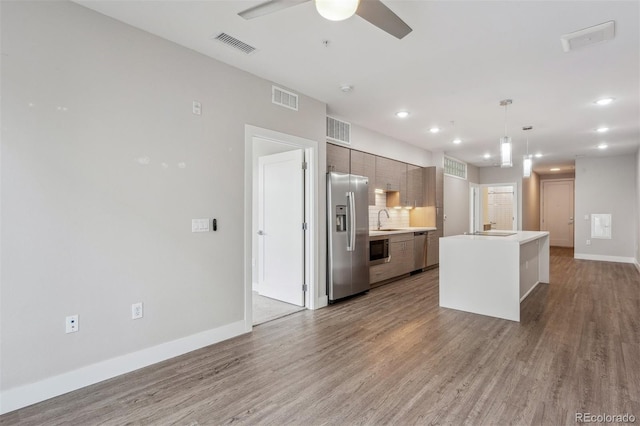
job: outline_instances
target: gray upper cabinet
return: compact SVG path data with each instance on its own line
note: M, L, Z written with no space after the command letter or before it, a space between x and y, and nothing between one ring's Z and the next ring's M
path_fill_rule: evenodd
M404 206L418 207L422 207L426 206L425 201L424 178L424 169L421 167L407 164L407 170L406 175L407 187L405 193L407 195L402 197L404 201Z
M351 160L350 169L352 174L368 177L369 179L368 194L368 205L375 205L375 189L376 167L376 155L354 150L351 150Z
M381 189L385 191L400 191L401 187L401 182L406 174L406 164L401 162L381 157L376 157L376 177L375 186L377 189Z
M327 172L333 172L350 173L350 149L345 147L344 147L328 143L326 144L327 160Z

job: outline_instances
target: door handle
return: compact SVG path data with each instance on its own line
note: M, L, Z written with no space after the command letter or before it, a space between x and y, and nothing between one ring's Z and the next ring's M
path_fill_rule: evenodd
M258 230L257 233L258 234L256 235L263 236L265 235L264 231L260 230Z

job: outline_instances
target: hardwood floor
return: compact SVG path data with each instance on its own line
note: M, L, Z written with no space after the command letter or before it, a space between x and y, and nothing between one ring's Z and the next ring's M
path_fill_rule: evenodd
M358 425L367 424L525 424L544 425L575 424L575 412L610 415L631 413L640 421L640 275L633 265L575 260L552 248L550 285L540 284L522 304L522 321L518 323L438 307L438 269L431 270L373 290L366 295L316 311L304 311L255 327L254 332L191 353L0 417L1 425L77 425L168 424L191 425L228 424Z

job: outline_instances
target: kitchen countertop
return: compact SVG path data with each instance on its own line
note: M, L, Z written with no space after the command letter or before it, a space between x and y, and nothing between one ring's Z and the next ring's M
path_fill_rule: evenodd
M438 229L435 227L407 227L401 228L391 228L394 230L370 230L369 233L370 236L380 236L396 234L411 233L415 232L428 231L434 231Z
M478 235L472 234L450 236L444 238L449 239L462 239L467 240L490 241L518 242L521 245L545 236L549 235L549 232L543 231L511 231L514 235L504 236ZM494 231L500 233L509 232L507 231ZM490 233L493 231L489 231L486 233Z

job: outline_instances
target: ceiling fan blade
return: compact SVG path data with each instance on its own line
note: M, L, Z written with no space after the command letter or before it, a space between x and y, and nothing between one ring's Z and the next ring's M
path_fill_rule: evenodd
M270 0L250 8L238 13L238 15L246 19L251 19L273 13L283 9L285 9L311 0Z
M379 0L361 0L357 10L356 14L384 31L394 36L400 40L412 31L412 29L392 11Z

